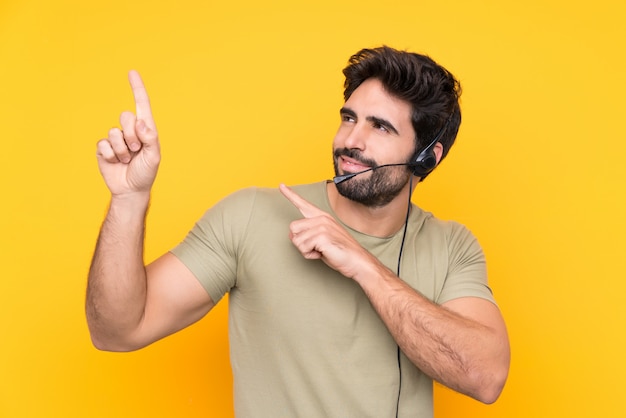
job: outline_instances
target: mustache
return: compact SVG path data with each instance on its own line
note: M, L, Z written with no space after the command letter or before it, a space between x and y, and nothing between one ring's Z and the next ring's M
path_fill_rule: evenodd
M360 151L353 149L343 148L339 148L334 150L333 154L336 159L343 156L350 158L364 165L374 168L378 167L378 164L374 160L364 157Z

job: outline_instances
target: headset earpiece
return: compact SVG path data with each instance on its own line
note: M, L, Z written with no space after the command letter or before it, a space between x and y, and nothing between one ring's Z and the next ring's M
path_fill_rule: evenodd
M452 113L448 118L433 140L421 151L414 156L409 163L409 165L412 169L413 174L418 177L423 177L430 173L437 165L437 159L434 150L437 143L448 126L451 119L454 113Z
M435 146L437 142L436 141L431 143L428 147L423 150L411 161L410 165L412 169L413 174L418 177L423 177L431 172L435 168L437 164L437 160L434 151Z

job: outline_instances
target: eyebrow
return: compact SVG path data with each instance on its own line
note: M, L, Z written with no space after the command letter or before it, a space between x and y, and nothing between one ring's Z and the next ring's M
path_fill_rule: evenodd
M366 117L367 121L380 125L384 127L388 130L398 136L398 132L392 123L385 119L374 116L370 116ZM344 106L340 110L340 115L347 115L355 118L357 117L356 112L349 108Z

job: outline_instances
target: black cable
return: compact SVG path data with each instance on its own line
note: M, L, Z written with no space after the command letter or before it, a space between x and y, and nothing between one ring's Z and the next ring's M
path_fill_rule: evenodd
M400 277L400 271L402 254L407 232L408 226L409 217L411 208L411 196L412 184L413 176L411 176L409 180L409 192L407 210L405 221L403 234L398 258L397 271L397 276Z
M409 217L411 209L411 198L412 184L413 176L410 176L409 184L409 188L407 210L404 226L403 234L398 258L397 271L397 275L400 279L400 271L402 255L407 232L408 226ZM399 345L397 345L397 356L399 379L398 395L397 399L396 412L395 416L398 418L399 414L399 409L402 381L401 358L401 351Z

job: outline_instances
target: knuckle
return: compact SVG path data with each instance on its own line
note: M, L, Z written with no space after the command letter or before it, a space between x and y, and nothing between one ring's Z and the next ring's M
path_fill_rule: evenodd
M120 120L124 120L135 119L135 114L129 111L123 111L120 115Z
M118 128L116 127L114 127L109 129L108 134L109 139L111 139L122 135L122 131Z
M118 160L116 156L111 147L110 143L106 140L100 140L97 145L96 155L108 162L115 162Z
M130 134L134 134L134 129L136 121L135 115L130 112L123 112L120 116L120 123L126 135Z
M152 141L156 141L158 138L158 134L156 131L152 130L147 130L142 136L145 140Z
M114 152L119 155L128 155L129 151L127 146L123 139L120 138L112 141L109 141L111 147Z

